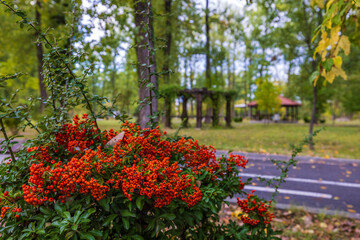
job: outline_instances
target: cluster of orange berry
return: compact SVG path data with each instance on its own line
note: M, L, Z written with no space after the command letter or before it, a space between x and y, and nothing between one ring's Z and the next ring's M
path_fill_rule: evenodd
M130 201L138 196L144 196L154 200L154 207L160 208L169 204L174 200L184 201L188 207L196 205L202 199L202 192L196 182L197 175L207 172L214 181L226 172L219 170L223 160L216 159L214 147L199 145L197 141L181 138L175 141L168 141L162 137L167 132L161 132L158 127L154 129L142 129L137 125L128 122L124 123L121 129L124 133L124 137L113 146L106 146L107 142L115 137L118 133L112 130L99 133L95 126L94 122L88 120L85 114L80 121L79 116L74 116L73 123L64 124L61 131L55 135L55 143L44 146L34 147L28 149L35 161L30 168L30 177L27 184L23 185L24 200L29 204L34 205L50 204L54 201L65 202L67 198L76 194L91 195L96 201L107 197L110 191L122 191ZM226 159L228 166L245 167L247 161L242 156L232 155ZM239 179L241 188L244 184Z
M2 217L3 219L5 215L10 208L7 206L6 207L2 207L1 210L0 220Z
M257 225L260 221L260 219L262 219L265 225L270 223L274 216L273 214L268 212L268 210L270 207L271 202L270 200L268 205L254 197L254 190L252 190L251 194L247 194L247 199L242 199L241 201L238 197L237 202L240 207L245 214L241 215L240 217L243 222L247 224L253 225ZM253 216L257 219L250 218L249 215Z
M75 115L74 124L67 124L63 126L62 131L55 136L57 146L44 146L29 148L27 152L35 152L33 157L36 161L30 168L29 184L23 184L24 201L32 205L40 205L57 200L65 202L66 198L76 193L89 194L96 200L100 200L106 197L108 192L112 189L116 190L121 189L129 200L132 200L134 194L139 195L144 195L149 198L154 198L154 207L161 207L169 204L173 200L177 198L186 202L188 207L195 205L201 200L202 194L199 188L194 183L194 174L200 174L201 169L212 172L218 168L216 161L215 152L212 147L199 146L196 142L182 138L176 142L170 142L161 139L162 134L158 128L141 130L139 126L127 122L123 124L124 138L116 143L110 151L98 145L94 150L93 146L95 142L105 143L117 135L116 131L103 132L101 139L92 122L89 122L84 115L82 121ZM185 165L193 169L193 174L184 174L178 161L170 161L174 154L180 154L185 160ZM65 148L67 152L61 158L57 149ZM67 160L64 156L70 156Z

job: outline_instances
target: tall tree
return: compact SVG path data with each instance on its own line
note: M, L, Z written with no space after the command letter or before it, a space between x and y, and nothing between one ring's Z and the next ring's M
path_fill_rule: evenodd
M137 33L135 37L137 60L137 68L139 83L139 99L141 108L139 112L139 123L142 128L148 127L148 123L150 122L149 116L153 117L154 113L158 111L158 101L153 90L154 89L158 89L158 83L156 74L156 65L154 49L153 23L152 16L151 1L134 0L135 22ZM157 121L157 118L152 120Z
M43 47L42 43L39 41L36 46L37 55L38 63L38 70L39 86L41 102L40 103L40 112L43 112L45 107L45 100L47 99L46 86L45 88L44 78L42 74L43 70L43 53L44 55ZM37 0L36 2L35 11L35 16L37 24L37 27L39 31L38 36L36 37L40 38L39 32L40 33L41 33L41 10L42 6L41 4L41 0Z
M166 45L164 50L165 60L163 64L164 80L164 84L169 84L170 82L170 75L169 68L171 55L172 37L172 23L171 18L172 14L171 10L172 0L164 0L164 6L166 18L166 24L165 28L166 34ZM170 97L166 97L164 101L165 109L165 127L171 127L171 99Z
M205 46L206 58L206 87L211 88L212 86L210 71L211 71L210 60L210 31L209 12L209 0L206 0L205 15L205 20L206 42Z

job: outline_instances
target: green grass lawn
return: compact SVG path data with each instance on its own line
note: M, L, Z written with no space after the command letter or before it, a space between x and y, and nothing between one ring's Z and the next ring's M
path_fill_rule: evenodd
M299 144L308 134L309 126L304 124L270 124L266 125L262 124L246 123L233 123L233 128L229 129L223 128L216 129L209 127L202 130L197 130L192 128L180 130L179 134L190 136L198 140L200 143L213 146L217 149L230 150L236 150L248 152L256 152L280 154L291 154L290 144ZM355 158L360 159L360 149L359 145L360 139L360 127L348 126L338 126L325 126L323 131L321 131L319 135L314 138L315 146L315 151L310 151L307 145L305 146L302 155L318 156L323 157ZM171 135L176 130L167 130ZM322 127L323 126L316 126L315 130Z
M236 150L248 152L255 152L281 154L291 154L290 144L297 144L301 142L308 133L308 124L267 124L243 122L244 123L232 123L233 128L227 128L223 127L215 128L205 124L202 130L198 130L194 128L195 123L193 119L190 123L192 127L180 130L179 135L191 136L202 144L211 145L220 150ZM315 151L310 151L306 145L301 155L319 156L327 158L328 157L351 158L360 159L360 126L348 125L350 126L334 124L336 125L327 124L322 132L314 138L315 144ZM119 129L120 125L117 121L111 120L99 120L98 123L101 129ZM175 133L180 125L180 120L174 118L173 123L174 128L165 130L171 135ZM21 134L27 138L31 138L35 136L35 132L30 130ZM324 126L319 125L314 129L317 129Z

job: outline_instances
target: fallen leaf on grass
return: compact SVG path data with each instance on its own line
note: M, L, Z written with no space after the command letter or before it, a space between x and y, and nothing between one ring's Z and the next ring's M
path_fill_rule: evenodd
M321 228L327 228L327 224L323 222L321 222L320 225Z

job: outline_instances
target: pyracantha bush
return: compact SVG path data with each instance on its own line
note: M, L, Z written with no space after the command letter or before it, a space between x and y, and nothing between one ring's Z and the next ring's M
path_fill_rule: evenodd
M1 208L0 239L273 239L275 234L271 229L270 222L273 217L268 211L269 205L261 201L252 193L244 200L237 199L243 212L240 216L243 226L232 222L226 225L219 223L219 212L226 198L239 194L247 196L243 190L245 183L238 176L241 168L245 168L248 161L242 156L232 154L216 158L214 147L201 145L189 138L180 137L166 138L166 133L157 129L142 129L134 123L124 123L118 132L112 130L99 132L85 114L80 120L76 115L72 123L65 124L62 129L51 136L39 146L37 141L33 141L29 147L18 154L17 160L0 166L0 203ZM107 143L120 132L124 132L124 136L112 146Z

